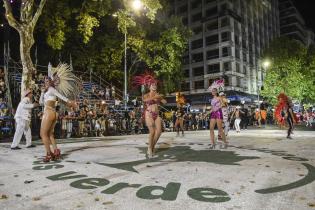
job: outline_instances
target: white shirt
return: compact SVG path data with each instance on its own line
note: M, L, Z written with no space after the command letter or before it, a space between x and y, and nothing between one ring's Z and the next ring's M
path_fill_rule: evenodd
M41 94L40 100L40 104L43 105L48 101L56 101L57 99L57 97L62 100L66 102L70 101L69 100L69 99L59 93L55 88L51 87L49 87L47 91L44 93L43 91Z
M28 97L24 97L20 102L17 108L16 113L14 117L16 119L18 118L29 121L31 120L31 111L33 107L34 109L34 105L33 105Z

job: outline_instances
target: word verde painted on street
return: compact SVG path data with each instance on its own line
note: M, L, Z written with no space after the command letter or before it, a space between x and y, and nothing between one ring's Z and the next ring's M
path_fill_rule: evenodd
M126 188L135 188L137 198L152 200L155 199L159 199L167 201L175 201L181 189L181 183L175 182L171 182L163 186L154 185L144 186L144 184L120 182L113 185L107 188L105 186L110 185L110 180L102 178L92 177L72 171L68 171L47 177L50 181L58 181L71 180L70 186L78 189L87 190L105 187L101 192L104 194L114 194ZM150 163L173 162L202 162L226 165L239 165L238 162L245 160L257 159L260 157L248 156L241 156L232 151L208 150L194 150L187 146L175 146L173 147L159 150L154 158L150 159ZM220 189L201 187L189 189L186 194L192 199L199 201L216 203L229 201L231 198L228 193ZM280 186L274 186L264 189L255 190L256 193L265 194L280 192L289 190L307 185L315 180L315 167L306 163L302 163L308 171L307 175L301 179L292 183ZM97 163L97 164L122 170L128 171L134 173L138 173L135 167L142 164L148 163L147 159L112 164L104 163ZM308 159L297 157L294 155L288 154L284 151L278 151L270 150L265 148L259 149L244 147L234 147L240 149L254 150L260 152L269 153L273 155L282 157L283 159L304 162ZM52 163L44 163L40 161L33 161L33 170L47 170L63 168L64 167L59 160ZM145 154L146 148L142 147L138 148L142 154ZM194 145L193 143L188 145Z

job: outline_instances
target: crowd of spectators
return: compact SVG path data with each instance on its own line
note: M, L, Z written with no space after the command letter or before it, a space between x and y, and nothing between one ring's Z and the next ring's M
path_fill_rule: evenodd
M8 106L7 92L7 88L5 84L5 74L3 69L0 69L0 136L8 134L13 132L12 118L11 113Z
M115 86L107 86L103 88L93 85L90 90L93 95L97 96L92 100L83 99L75 111L74 109L68 110L61 103L58 107L58 119L55 130L57 138L84 137L93 137L112 135L120 135L148 133L142 116L143 108L140 101L136 98L129 101L128 105L129 109L125 112L122 102L117 96ZM240 115L241 121L240 125L241 129L247 129L248 126L260 127L264 127L269 124L271 125L275 124L273 112L272 108L262 107L258 110L256 107L242 106L240 110ZM209 129L210 120L208 112L191 112L187 110L184 119L184 127L186 131L203 130ZM12 118L8 109L6 96L5 92L6 88L4 80L4 71L0 68L0 122L1 128L8 127L14 132L14 124L12 119L10 125L4 118ZM159 113L162 118L163 126L164 131L175 131L174 125L176 120L176 109ZM44 81L44 75L40 72L33 73L33 81L32 88L34 91L34 100L37 101L39 99L41 87ZM39 133L41 117L43 108L33 109L32 130L35 135ZM298 115L300 122L305 122L306 126L312 126L315 116L314 112L307 111ZM236 106L229 106L230 119L230 128L234 129L234 122L233 113L236 109Z

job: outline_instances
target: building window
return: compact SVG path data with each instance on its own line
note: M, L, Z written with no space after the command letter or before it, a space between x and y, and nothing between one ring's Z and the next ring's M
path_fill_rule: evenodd
M247 62L247 56L246 51L245 53L243 49L243 62Z
M240 45L239 36L237 35L234 36L235 45L238 46Z
M220 5L220 10L221 12L226 10L227 8L227 4L225 3Z
M203 39L200 39L192 41L192 45L191 45L193 50L194 49L195 49L203 47Z
M235 48L235 58L240 59L240 49L239 48Z
M229 19L228 17L225 17L221 19L221 29L223 27L230 26Z
M182 57L183 66L184 65L190 64L189 63L189 55L186 55Z
M219 43L219 39L218 34L214 34L216 35L213 35L206 37L206 44L207 46L215 44L218 44Z
M184 91L189 91L190 89L190 83L188 82L184 82L186 83L182 83L181 86L181 90Z
M202 26L198 26L200 27L196 27L192 29L193 33L196 35L202 33Z
M220 72L220 65L221 64L218 63L214 64L208 65L208 69L207 73L209 74L218 73Z
M197 54L193 54L192 57L192 63L198 62L202 62L203 60L203 53L195 53Z
M189 77L189 69L185 69L184 72L184 77L187 77L185 78Z
M231 49L229 47L225 47L223 48L222 49L222 57L230 56L231 54Z
M207 60L209 60L219 58L219 49L213 49L215 50L211 50L207 52Z
M218 21L216 20L214 21L213 21L207 24L206 29L207 27L207 31L217 30L218 28Z
M202 18L202 13L200 13L202 12L198 13L192 16L192 22L200 21Z
M187 26L188 24L188 18L187 17L183 17L182 19L182 23Z
M195 1L191 3L191 9L194 9L199 7L202 3L203 2L199 0L195 0Z
M231 62L224 62L223 65L223 70L226 71L231 71Z
M199 67L193 68L193 75L196 76L200 76L204 75L204 67L202 66L203 67Z
M231 36L230 32L222 32L221 35L221 42L230 41Z
M236 72L240 73L240 64L238 63L236 63Z
M199 80L201 81L196 81L194 82L195 88L196 89L204 89L204 80Z
M213 2L215 2L216 4L217 0L206 0L205 4L215 3Z
M211 17L217 15L218 11L217 6L214 7L207 10L206 11L206 17Z
M186 4L184 5L180 7L179 6L178 13L179 14L186 13L188 10L188 5Z

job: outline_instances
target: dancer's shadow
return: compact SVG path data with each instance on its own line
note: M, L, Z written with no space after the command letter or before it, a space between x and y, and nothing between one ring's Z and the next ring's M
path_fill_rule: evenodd
M196 150L192 149L188 146L177 146L173 147L161 147L157 149L156 154L153 158L149 159L150 163L155 162L202 162L219 164L226 165L241 165L237 162L244 160L253 159L257 159L260 157L252 156L241 156L237 154L233 151L219 150L211 150L207 149L201 150ZM127 162L110 164L106 163L96 163L98 164L118 169L135 172L139 172L133 167L149 162L146 158L144 159ZM140 153L146 155L147 147L139 147Z

